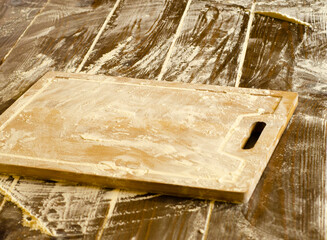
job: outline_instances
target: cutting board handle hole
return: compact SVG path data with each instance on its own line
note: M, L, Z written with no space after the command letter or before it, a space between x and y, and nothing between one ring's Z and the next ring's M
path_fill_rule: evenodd
M252 149L254 147L263 131L266 125L266 123L264 122L255 122L252 126L250 135L243 146L242 149Z

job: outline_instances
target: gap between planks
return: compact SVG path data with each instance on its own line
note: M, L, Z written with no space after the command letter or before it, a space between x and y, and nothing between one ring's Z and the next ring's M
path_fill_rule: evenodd
M215 202L214 200L211 200L209 204L209 207L206 218L205 227L203 231L203 235L201 240L206 240L208 236L210 221L214 206Z
M102 34L105 29L106 26L111 19L113 15L118 7L121 1L122 0L117 0L114 6L107 16L102 26L97 34L88 51L84 57L82 61L75 72L75 73L79 73L81 71L89 57L93 50L96 44L100 38Z
M10 194L16 185L20 178L18 177L14 177L14 179L10 186L8 190L8 194L9 192ZM0 205L0 212L1 212L4 206L8 199L7 196L4 196L2 201Z
M98 231L95 239L98 240L100 240L101 239L105 228L109 222L111 217L112 217L113 213L113 211L119 198L120 189L115 189L111 191L111 200L109 204L108 210L106 215L101 226Z
M47 6L49 4L50 0L47 0L47 1L44 5L34 17L33 19L26 28L16 41L14 44L3 58L0 62L0 66L1 66L11 53L18 43L22 38L28 30L34 23L35 21L38 17L38 16L42 14L44 10Z
M247 28L245 39L243 44L239 58L239 63L238 67L236 80L235 85L235 87L239 87L240 82L242 74L243 67L247 50L250 34L254 16L255 12L256 0L254 0L252 3L251 9L250 11L250 15Z
M251 3L250 15L247 27L246 35L244 41L239 58L239 62L235 84L235 87L238 88L240 83L244 63L248 45L251 29L255 12L256 0L253 0L252 5ZM206 240L208 236L210 225L210 221L212 214L215 202L213 199L209 204L209 207L206 219L206 221L203 235L202 240Z
M157 80L160 81L162 81L163 76L166 70L169 60L171 57L173 50L174 47L178 38L181 34L182 28L187 14L189 9L192 2L192 0L188 0L187 4L184 11L178 26L172 42L166 56Z

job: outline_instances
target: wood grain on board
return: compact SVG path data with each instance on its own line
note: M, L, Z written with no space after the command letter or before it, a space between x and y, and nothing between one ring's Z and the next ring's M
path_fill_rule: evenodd
M312 24L313 29L289 22L257 14L253 23L242 75L241 86L258 88L288 90L299 92L299 104L289 125L274 153L249 203L242 206L216 203L211 219L209 231L208 239L219 236L223 238L280 239L326 239L326 189L327 107L327 65L326 42L327 5L325 1L311 1L301 4L296 1L259 1L256 10L261 11L278 11Z
M166 69L162 69L162 80L212 84L234 86L237 73L240 52L243 46L246 31L248 23L249 15L242 6L234 5L228 5L212 1L196 0L191 3L190 8L184 20L181 31L172 50L171 55L167 61Z
M30 25L33 20L40 12L47 1L45 0L23 0L17 1L5 0L1 0L0 3L0 65L5 57L15 44L24 32L26 28Z
M64 1L50 0L40 15L38 15L33 24L25 33L7 58L0 67L0 113L6 108L24 92L40 77L50 70L56 70L75 71L81 61L88 50L111 9L114 5L114 1L93 2L80 0L81 1L74 0Z
M169 0L165 1L159 0L126 0L121 2L113 17L109 22L87 61L82 71L92 74L103 74L115 76L123 76L146 79L153 79L158 76L166 56L182 17L186 6L186 0Z

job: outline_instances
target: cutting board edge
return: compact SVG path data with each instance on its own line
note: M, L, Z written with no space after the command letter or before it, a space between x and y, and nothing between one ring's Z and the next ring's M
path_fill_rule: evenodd
M69 184L79 185L80 184L90 186L95 186L103 188L116 188L136 191L156 193L167 195L171 195L179 197L193 198L205 200L210 200L226 202L231 202L239 204L242 203L246 203L249 199L249 191L240 191L236 192L232 191L225 191L205 188L193 187L181 185L168 184L156 182L149 182L137 180L115 178L107 176L95 175L83 173L77 173L59 170L53 170L15 165L7 165L0 163L1 174L16 176L21 176L37 180L49 180ZM92 178L92 182L88 181Z
M268 153L269 157L267 159L266 163L265 163L263 168L259 171L258 172L252 180L253 183L250 184L247 192L245 192L244 197L244 202L248 202L252 196L252 195L256 188L260 180L263 176L263 174L268 165L271 160L272 156L274 153L278 145L290 122L297 107L298 103L298 93L292 92L293 94L285 98L282 98L282 102L289 108L288 110L288 114L286 118L285 124L281 127L276 137L276 141L270 153Z

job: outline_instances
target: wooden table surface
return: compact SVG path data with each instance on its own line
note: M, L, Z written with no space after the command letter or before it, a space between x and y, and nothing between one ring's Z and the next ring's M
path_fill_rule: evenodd
M0 0L0 114L43 75L50 70L122 76L157 80L176 81L292 91L299 92L299 104L252 197L248 203L239 205L210 201L173 197L156 194L135 192L29 179L16 176L0 175L0 239L214 239L327 239L326 171L327 157L327 2L323 0L257 0L255 4L250 0L139 0ZM271 17L266 11L276 11L311 24L312 29L291 19Z

